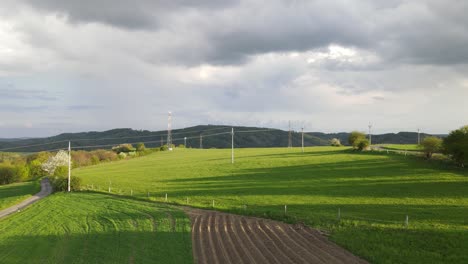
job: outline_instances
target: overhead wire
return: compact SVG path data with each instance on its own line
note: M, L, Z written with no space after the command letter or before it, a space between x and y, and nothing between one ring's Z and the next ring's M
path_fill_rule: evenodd
M92 139L88 139L64 140L45 143L39 144L35 144L23 146L12 147L8 148L0 149L0 151L18 149L32 147L37 147L68 142L85 141L109 140L112 139L114 140L119 139L125 139L142 138L163 136L168 134L162 135L141 136L137 137L118 137L110 138ZM179 141L189 139L196 139L200 138L200 136L204 138L209 137L228 134L232 134L231 130L226 132L223 132L211 134L205 134L201 133L200 135L187 137L181 137L173 139L173 141ZM104 147L111 147L116 145L130 143L128 142L120 142L122 143L106 144L93 145L77 146L72 146L71 149L84 149ZM206 130L189 132L177 132L172 134L181 134L185 133L190 134L223 129L230 128L229 126L223 126L225 127L220 127ZM247 130L235 131L235 133L251 133L258 132L273 131L278 129L258 129L254 130ZM43 150L39 151L27 152L30 153L35 153L43 151L54 151L66 149L65 146L64 148L48 149ZM152 141L146 141L140 142L145 144L154 143L160 142L160 140L154 140Z

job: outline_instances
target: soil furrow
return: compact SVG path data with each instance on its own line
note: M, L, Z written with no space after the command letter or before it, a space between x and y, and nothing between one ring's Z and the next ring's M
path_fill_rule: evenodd
M260 220L256 222L257 227L269 237L280 249L291 261L290 263L311 263L302 257L296 254L297 253L285 243L274 233L267 229L265 225L264 220ZM320 263L318 262L313 262L316 263Z
M208 217L204 217L205 221L201 223L207 231L207 237L209 245L206 247L204 247L208 249L207 255L208 259L207 258L208 262L206 263L221 263L219 260L219 256L216 251L216 246L213 240L214 232L214 228L212 229L210 223L211 225L212 213L208 214Z
M278 263L280 264L291 261L287 257L282 254L278 254L276 253L281 251L275 244L272 240L267 237L262 231L258 229L254 221L249 221L248 225L247 226L248 228L252 233L257 242L259 240L259 244L265 248L264 254L266 258L268 258L269 262L267 263Z
M233 216L230 216L233 223L234 231L235 232L241 237L244 242L245 243L249 245L247 248L251 253L253 257L257 263L268 263L266 258L263 255L256 245L248 235L245 230L245 229L241 224L238 217L234 218Z
M202 243L197 242L200 240L199 224L199 220L200 216L198 214L196 217L192 217L191 219L193 224L192 227L193 255L195 264L196 263L201 263L200 261L202 260L201 251L202 251L201 246L202 248Z
M297 247L303 255L307 255L310 258L318 258L322 262L327 263L333 260L337 259L325 251L311 243L304 242L303 238L298 235L300 234L295 233L293 228L287 227L287 225L284 229L281 225L276 225L276 232L280 235L284 237L293 244L297 246Z
M234 251L240 256L242 256L241 259L242 259L242 263L255 263L254 259L248 250L244 245L244 241L241 240L235 230L231 221L231 217L228 215L224 215L226 222L228 236L230 236L234 246L235 247L231 249Z
M215 219L215 227L217 238L224 253L223 253L226 257L228 259L227 263L238 263L239 256L237 254L236 256L236 251L232 250L230 250L233 246L231 242L230 238L228 238L228 234L226 231L227 229L225 221L224 216L220 214L218 214Z
M185 208L192 221L192 237L195 263L274 263L278 264L299 263L330 263L334 264L351 263L368 263L354 255L330 241L318 231L304 226L294 226L271 220L267 220L253 217L248 217L205 210L189 208Z

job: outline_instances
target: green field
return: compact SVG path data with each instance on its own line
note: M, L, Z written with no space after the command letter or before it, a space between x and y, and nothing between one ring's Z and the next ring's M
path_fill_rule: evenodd
M40 183L37 181L31 181L27 182L17 183L5 185L0 185L0 210L8 207L18 203L27 198L40 191Z
M333 240L355 253L375 263L468 263L468 257L468 174L466 170L448 169L416 157L370 153L355 153L345 148L323 147L311 147L303 154L297 149L276 148L266 149L236 149L236 161L234 165L230 163L230 149L199 150L195 149L178 149L172 152L163 152L136 159L93 166L74 170L73 174L82 178L90 188L108 191L109 183L112 192L127 195L132 191L134 196L163 202L167 192L169 202L184 204L188 201L193 206L210 208L214 199L216 209L280 219L287 221L302 221L309 225L329 229ZM405 215L409 215L409 227L404 227ZM341 222L337 221L338 208L341 213ZM284 216L284 205L287 205L287 217Z
M0 220L0 263L193 263L192 257L190 229L190 222L183 212L170 207L149 202L126 199L104 194L88 193L58 193L50 196L34 204L28 209L7 218Z
M421 149L419 145L415 144L385 144L380 146L382 147L382 148L391 150L416 151L421 151Z

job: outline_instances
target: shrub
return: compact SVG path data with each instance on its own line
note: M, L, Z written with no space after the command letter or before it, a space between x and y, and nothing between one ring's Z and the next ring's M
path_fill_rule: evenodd
M468 162L468 126L464 126L459 129L449 132L451 133L444 139L443 143L443 147L444 153L448 154L459 166L464 167Z
M356 144L357 144L357 149L361 151L366 149L368 148L370 144L368 139L364 138L360 138Z
M145 150L146 148L144 144L145 143L137 143L136 147L136 151L139 152L141 152Z
M124 152L124 153L133 152L136 150L131 144L122 144L117 146L116 146L112 148L112 150L119 154L119 153Z
M124 152L122 152L118 154L118 157L121 159L125 159L127 156L128 155Z
M330 140L330 145L333 146L337 146L337 147L341 146L341 143L339 139L335 138L334 138Z
M442 145L442 141L440 138L432 136L424 138L424 139L421 143L421 147L422 147L424 152L427 159L429 159L432 157L433 153L435 153L441 150Z
M50 181L55 192L56 191L67 191L68 189L68 177L59 176L55 176L50 179ZM73 191L79 191L81 188L81 178L75 176L71 176L70 179L70 189Z
M180 144L179 143L178 148L185 148L185 145L184 144Z
M164 145L160 147L160 151L167 151L168 150L168 146L166 145Z

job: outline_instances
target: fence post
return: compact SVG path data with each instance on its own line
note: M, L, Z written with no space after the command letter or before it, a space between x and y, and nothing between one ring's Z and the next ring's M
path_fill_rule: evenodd
M284 213L286 216L287 212L287 205L284 205Z
M406 215L405 223L405 227L407 228L409 224L409 217L410 216Z
M216 201L212 200L212 205L213 209L215 206L215 202Z
M340 208L338 208L338 213L337 218L339 222L341 219L341 215Z
M133 190L131 189L130 195L133 196Z
M189 198L187 196L186 200L186 204L189 204Z
M165 195L165 202L167 202L168 198L167 192Z

